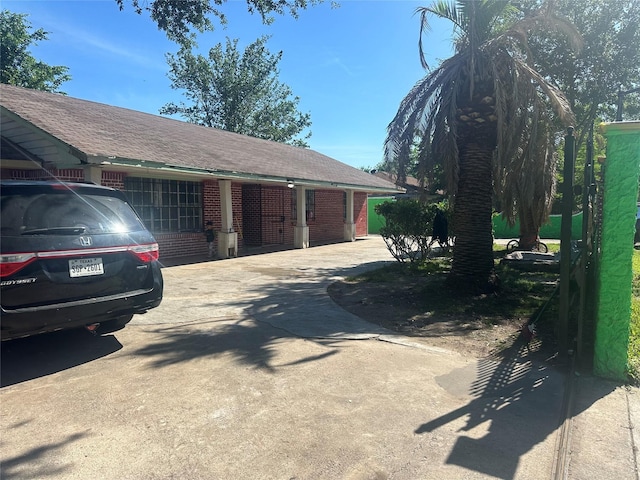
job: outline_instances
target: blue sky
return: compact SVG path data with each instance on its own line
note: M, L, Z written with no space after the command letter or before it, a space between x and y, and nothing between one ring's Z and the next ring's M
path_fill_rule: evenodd
M271 25L263 26L259 17L248 13L245 0L231 0L222 7L228 18L228 26L198 36L200 54L229 38L238 38L240 50L265 33L272 36L266 47L273 53L283 50L283 57L279 64L279 80L290 87L294 95L300 97L299 111L311 113L311 148L355 167L372 167L381 161L386 128L396 112L401 100L425 73L419 62L418 51L419 16L413 14L417 7L432 4L431 0L423 2L407 1L342 0L338 9L327 3L302 11L297 20L287 16L277 16ZM136 15L127 0L124 11L119 11L115 0L2 0L2 8L15 13L26 13L33 28L42 28L50 33L47 39L31 49L33 56L49 64L67 66L72 79L60 88L70 96L156 114L165 103L182 101L181 91L171 89L165 55L177 51L176 45L166 39L147 15ZM451 25L434 19L425 44L430 66L437 66L438 61L451 56Z

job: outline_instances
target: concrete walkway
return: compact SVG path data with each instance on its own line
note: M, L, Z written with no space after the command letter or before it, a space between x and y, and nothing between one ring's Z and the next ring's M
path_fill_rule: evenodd
M330 282L393 261L379 236L354 242L163 268L167 291L162 305L114 335L95 338L84 332L66 332L2 344L2 386L0 393L2 478L90 479L340 479L355 480L600 478L637 479L635 450L640 401L637 390L586 376L571 378L577 385L573 399L566 395L567 373L521 350L509 351L504 357L478 360L457 352L444 351L376 327L338 308L325 293ZM573 404L570 422L561 423L567 399ZM558 461L558 449L567 451L566 461Z

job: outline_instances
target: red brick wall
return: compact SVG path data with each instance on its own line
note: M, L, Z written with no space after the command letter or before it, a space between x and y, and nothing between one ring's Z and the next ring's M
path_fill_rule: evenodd
M332 190L315 190L315 219L308 221L309 229L309 239L310 243L341 241L344 237L344 192Z
M221 230L221 219L220 196L218 181L216 180L205 180L203 183L203 219L206 226L206 221L212 221L215 232Z
M117 189L118 190L124 191L124 180L127 174L123 172L116 172L106 171L102 170L101 185Z
M204 233L171 233L167 234L153 234L159 245L160 255L160 260L177 257L201 255L204 256L208 254L208 246L205 238Z
M368 197L367 193L363 192L354 192L354 221L356 225L356 237L367 236L368 234L368 214L367 201Z
M84 174L82 169L63 169L59 170L55 169L46 170L44 169L32 170L10 169L4 168L0 170L0 178L7 180L36 180L57 179L63 181L84 181Z
M238 232L238 248L243 248L244 242L242 231L243 225L242 200L242 184L232 184L231 188L232 198L232 207L233 225L234 231Z

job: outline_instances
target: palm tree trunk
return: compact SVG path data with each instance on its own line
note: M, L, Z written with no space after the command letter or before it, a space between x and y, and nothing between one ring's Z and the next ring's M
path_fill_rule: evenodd
M454 205L454 229L456 236L451 274L448 279L452 287L458 290L469 290L475 292L491 292L497 289L497 278L495 274L493 255L492 210L492 157L494 146L491 141L484 142L472 140L468 142L461 142L459 153L460 167L458 189Z

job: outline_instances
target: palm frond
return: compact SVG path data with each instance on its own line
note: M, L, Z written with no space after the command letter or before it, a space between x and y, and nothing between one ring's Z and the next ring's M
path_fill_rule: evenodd
M464 30L464 18L460 16L459 11L457 10L455 2L450 2L443 0L439 0L429 7L420 7L414 12L420 14L420 25L419 40L418 44L420 61L423 68L428 69L430 68L426 60L422 40L424 34L431 31L431 27L429 23L429 17L431 15L451 21L457 29Z
M420 135L419 154L420 168L429 171L436 160L443 165L449 190L454 193L457 180L457 151L455 118L457 101L457 88L465 74L466 57L462 55L453 57L443 62L441 66L416 83L401 103L396 115L388 127L387 136L384 147L385 162L398 164L399 168L406 168L411 147L416 137ZM431 152L426 152L430 140L431 142Z
M552 85L543 78L541 74L524 62L516 58L515 60L518 68L520 70L529 76L545 94L548 98L555 112L565 126L569 126L573 124L575 120L570 103L562 91Z

